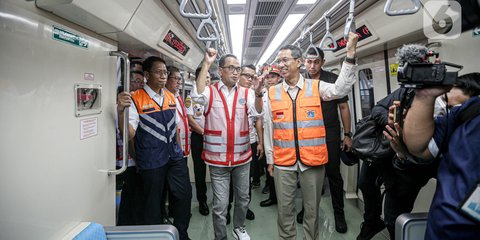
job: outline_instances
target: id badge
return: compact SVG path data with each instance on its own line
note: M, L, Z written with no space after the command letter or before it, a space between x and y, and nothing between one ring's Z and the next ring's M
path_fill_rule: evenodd
M480 181L478 181L475 188L473 190L465 199L461 205L459 207L461 212L468 216L477 222L480 223Z

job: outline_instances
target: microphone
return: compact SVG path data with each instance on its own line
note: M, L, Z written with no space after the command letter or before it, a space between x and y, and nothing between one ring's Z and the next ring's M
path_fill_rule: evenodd
M406 44L404 45L398 49L395 55L400 66L406 65L404 64L406 63L423 63L427 61L427 57L428 49L426 46L419 44Z

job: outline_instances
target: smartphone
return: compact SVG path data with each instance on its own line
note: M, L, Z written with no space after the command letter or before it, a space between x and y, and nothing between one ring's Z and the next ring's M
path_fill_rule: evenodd
M398 123L402 118L403 117L402 114L403 116L402 112L403 112L400 106L396 106L394 109L394 115L393 117L394 123Z

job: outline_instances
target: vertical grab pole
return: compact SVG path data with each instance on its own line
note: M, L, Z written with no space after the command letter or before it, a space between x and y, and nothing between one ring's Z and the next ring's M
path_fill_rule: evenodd
M126 170L127 166L128 156L128 140L129 142L128 131L129 109L125 107L124 113L123 136L122 141L123 139L123 148L122 157L123 155L122 167L119 169L112 169L108 170L108 175L118 175L122 173ZM124 52L120 51L112 51L108 54L111 56L116 56L123 60L124 64L123 68L124 82L124 91L129 93L130 89L130 61L128 58L128 54Z

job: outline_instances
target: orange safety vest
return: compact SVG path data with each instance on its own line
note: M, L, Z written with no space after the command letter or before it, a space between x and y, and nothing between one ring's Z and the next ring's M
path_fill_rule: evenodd
M213 86L208 86L210 90L210 98L208 108L205 112L205 119L204 136L202 158L207 164L221 167L228 166L236 166L248 163L252 158L252 154L250 144L247 108L248 89L238 86L235 91L234 99L232 109L232 115L230 115L226 98L218 87L218 83Z
M290 166L295 165L297 160L308 166L319 166L328 163L328 155L326 143L326 133L324 124L319 89L318 91L319 80L305 79L303 89L298 91L296 99L293 101L289 94L283 89L283 84L278 84L269 89L269 98L271 102L272 117L273 123L273 146L274 164L280 166Z

